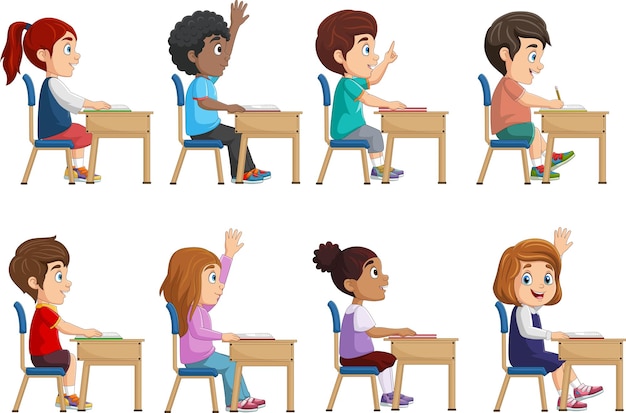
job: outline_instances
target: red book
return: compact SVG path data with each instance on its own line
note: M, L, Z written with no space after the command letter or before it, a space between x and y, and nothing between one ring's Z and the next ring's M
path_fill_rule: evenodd
M403 336L395 335L389 336L389 338L393 338L410 339L415 339L432 338L436 338L437 336L436 334L432 333L428 334L417 334L409 336Z
M405 109L401 109L393 110L389 108L384 107L380 107L379 110L381 112L426 112L428 108L424 107L406 107Z

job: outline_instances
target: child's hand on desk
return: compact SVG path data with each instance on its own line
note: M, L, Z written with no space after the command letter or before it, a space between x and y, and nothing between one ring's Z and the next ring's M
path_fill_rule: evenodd
M393 102L389 102L388 107L392 110L405 109L406 107L407 106L403 103L398 101L391 101Z
M395 334L399 335L400 336L411 336L416 334L416 332L409 328L400 328L402 329L397 329Z
M227 105L227 107L226 109L228 113L243 112L245 112L245 108L243 106L235 104L230 104L232 105Z
M83 333L82 334L87 337L89 338L96 337L101 337L102 335L102 334L99 330L95 329L84 329Z
M238 341L241 339L236 334L232 333L223 333L222 336L222 342L231 342Z
M243 243L238 243L242 235L242 231L230 229L225 233L225 255L228 257L233 258L234 256L244 245Z
M558 341L564 339L568 339L569 337L568 335L563 332L552 332L551 335L551 340L554 341Z
M111 105L103 101L92 101L85 99L83 105L85 108L89 108L97 110L103 110L110 109Z
M547 107L554 109L561 109L563 106L563 101L562 101L558 99L554 99L549 101L549 106Z

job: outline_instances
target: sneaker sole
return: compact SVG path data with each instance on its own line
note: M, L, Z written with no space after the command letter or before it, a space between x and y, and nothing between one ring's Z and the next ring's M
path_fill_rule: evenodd
M574 159L575 155L575 152L571 157L566 160L561 162L557 164L552 166L551 169L553 171L563 165L567 163L573 159Z
M543 177L535 177L531 176L531 180L543 180ZM559 180L560 179L560 175L559 177L550 178L550 182L551 181Z
M380 180L384 179L383 178L382 176L370 176L371 179ZM396 181L400 178L396 177L390 177L389 180L392 181Z
M70 406L66 404L65 408L69 410L77 410L78 408L78 406ZM87 406L86 405L85 410L91 410L93 406ZM55 407L60 408L60 404L56 403L55 406Z
M380 402L380 406L391 407L392 407L392 403L382 402ZM408 406L408 404L403 404L405 405L400 404L399 408L407 408Z
M263 183L264 180L252 181L244 180L243 183L246 184L258 184ZM231 181L232 183L236 183L236 179L232 179Z
M579 397L575 398L575 400L580 401L595 397L603 393L604 390L602 390L598 392L590 395L584 396Z

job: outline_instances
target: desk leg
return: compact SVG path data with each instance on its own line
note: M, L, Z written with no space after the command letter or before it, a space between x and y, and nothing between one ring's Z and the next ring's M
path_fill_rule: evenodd
M563 365L564 369L563 379L561 388L562 392L560 399L559 410L562 411L567 411L567 402L569 385L570 381L571 365L569 361L565 361Z
M623 360L621 357L616 363L616 411L623 411Z
M547 144L546 153L544 161L544 174L542 184L549 184L550 182L551 165L552 161L552 156L554 144L554 137L549 134L548 137Z
M246 155L248 138L246 134L242 134L241 139L240 145L239 156L237 167L236 178L236 184L243 184L243 178Z
M83 368L81 380L80 395L80 399L78 407L78 411L85 411L85 404L87 395L88 383L90 368L90 363L86 361L83 364Z
M134 406L134 411L142 411L142 371L141 360L137 360L134 364L134 393L135 397Z
M384 163L383 179L382 182L384 184L389 184L389 180L391 168L392 157L394 138L390 133L387 137L387 142Z
M449 378L448 387L449 392L448 397L448 411L452 411L456 410L455 405L455 395L456 391L455 384L455 360L453 359L448 365L448 380Z
M402 383L404 364L402 361L398 360L398 363L396 371L396 378L394 388L394 395L392 403L392 410L399 410L400 398Z
M439 169L438 174L439 180L439 184L446 184L446 137L444 132L438 139L439 149L438 147L439 153Z
M299 170L300 172L300 137L299 133L296 133L293 138L292 147L292 159L293 167L292 176L292 184L300 184Z
M143 183L146 184L151 184L150 177L150 132L147 132L143 139Z
M288 362L287 366L287 412L295 412L294 405L294 362Z
M606 134L602 134L599 138L599 184L606 184Z
M231 401L231 412L237 412L238 402L238 398L240 390L240 385L242 374L242 365L240 362L236 362L235 373L234 377L233 390Z
M86 184L94 184L94 179L96 163L97 154L99 138L97 135L93 134L92 137L92 141L91 145L89 163L88 167L89 167L87 179Z

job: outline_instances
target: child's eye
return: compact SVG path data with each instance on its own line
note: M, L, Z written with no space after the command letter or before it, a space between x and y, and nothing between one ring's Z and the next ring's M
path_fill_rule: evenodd
M70 55L71 51L71 45L67 44L66 46L65 44L64 51L63 49L64 53L64 54L69 55Z
M215 55L221 55L222 50L222 46L219 44L218 44L214 47L214 51Z
M364 56L368 56L370 52L369 44L368 46L367 44L363 47L362 52L362 53Z
M208 278L209 282L213 284L216 283L217 277L215 272L211 272L211 273Z
M55 281L58 283L62 282L63 276L61 272L57 272L55 275Z
M536 59L537 53L535 52L533 52L529 54L528 58L529 62L534 63Z
M521 280L522 284L527 286L532 284L532 276L528 273L526 273L522 276Z
M546 285L550 285L553 284L554 281L552 275L548 273L544 276L544 282Z
M378 271L376 267L373 267L370 271L370 276L373 278L378 278Z

